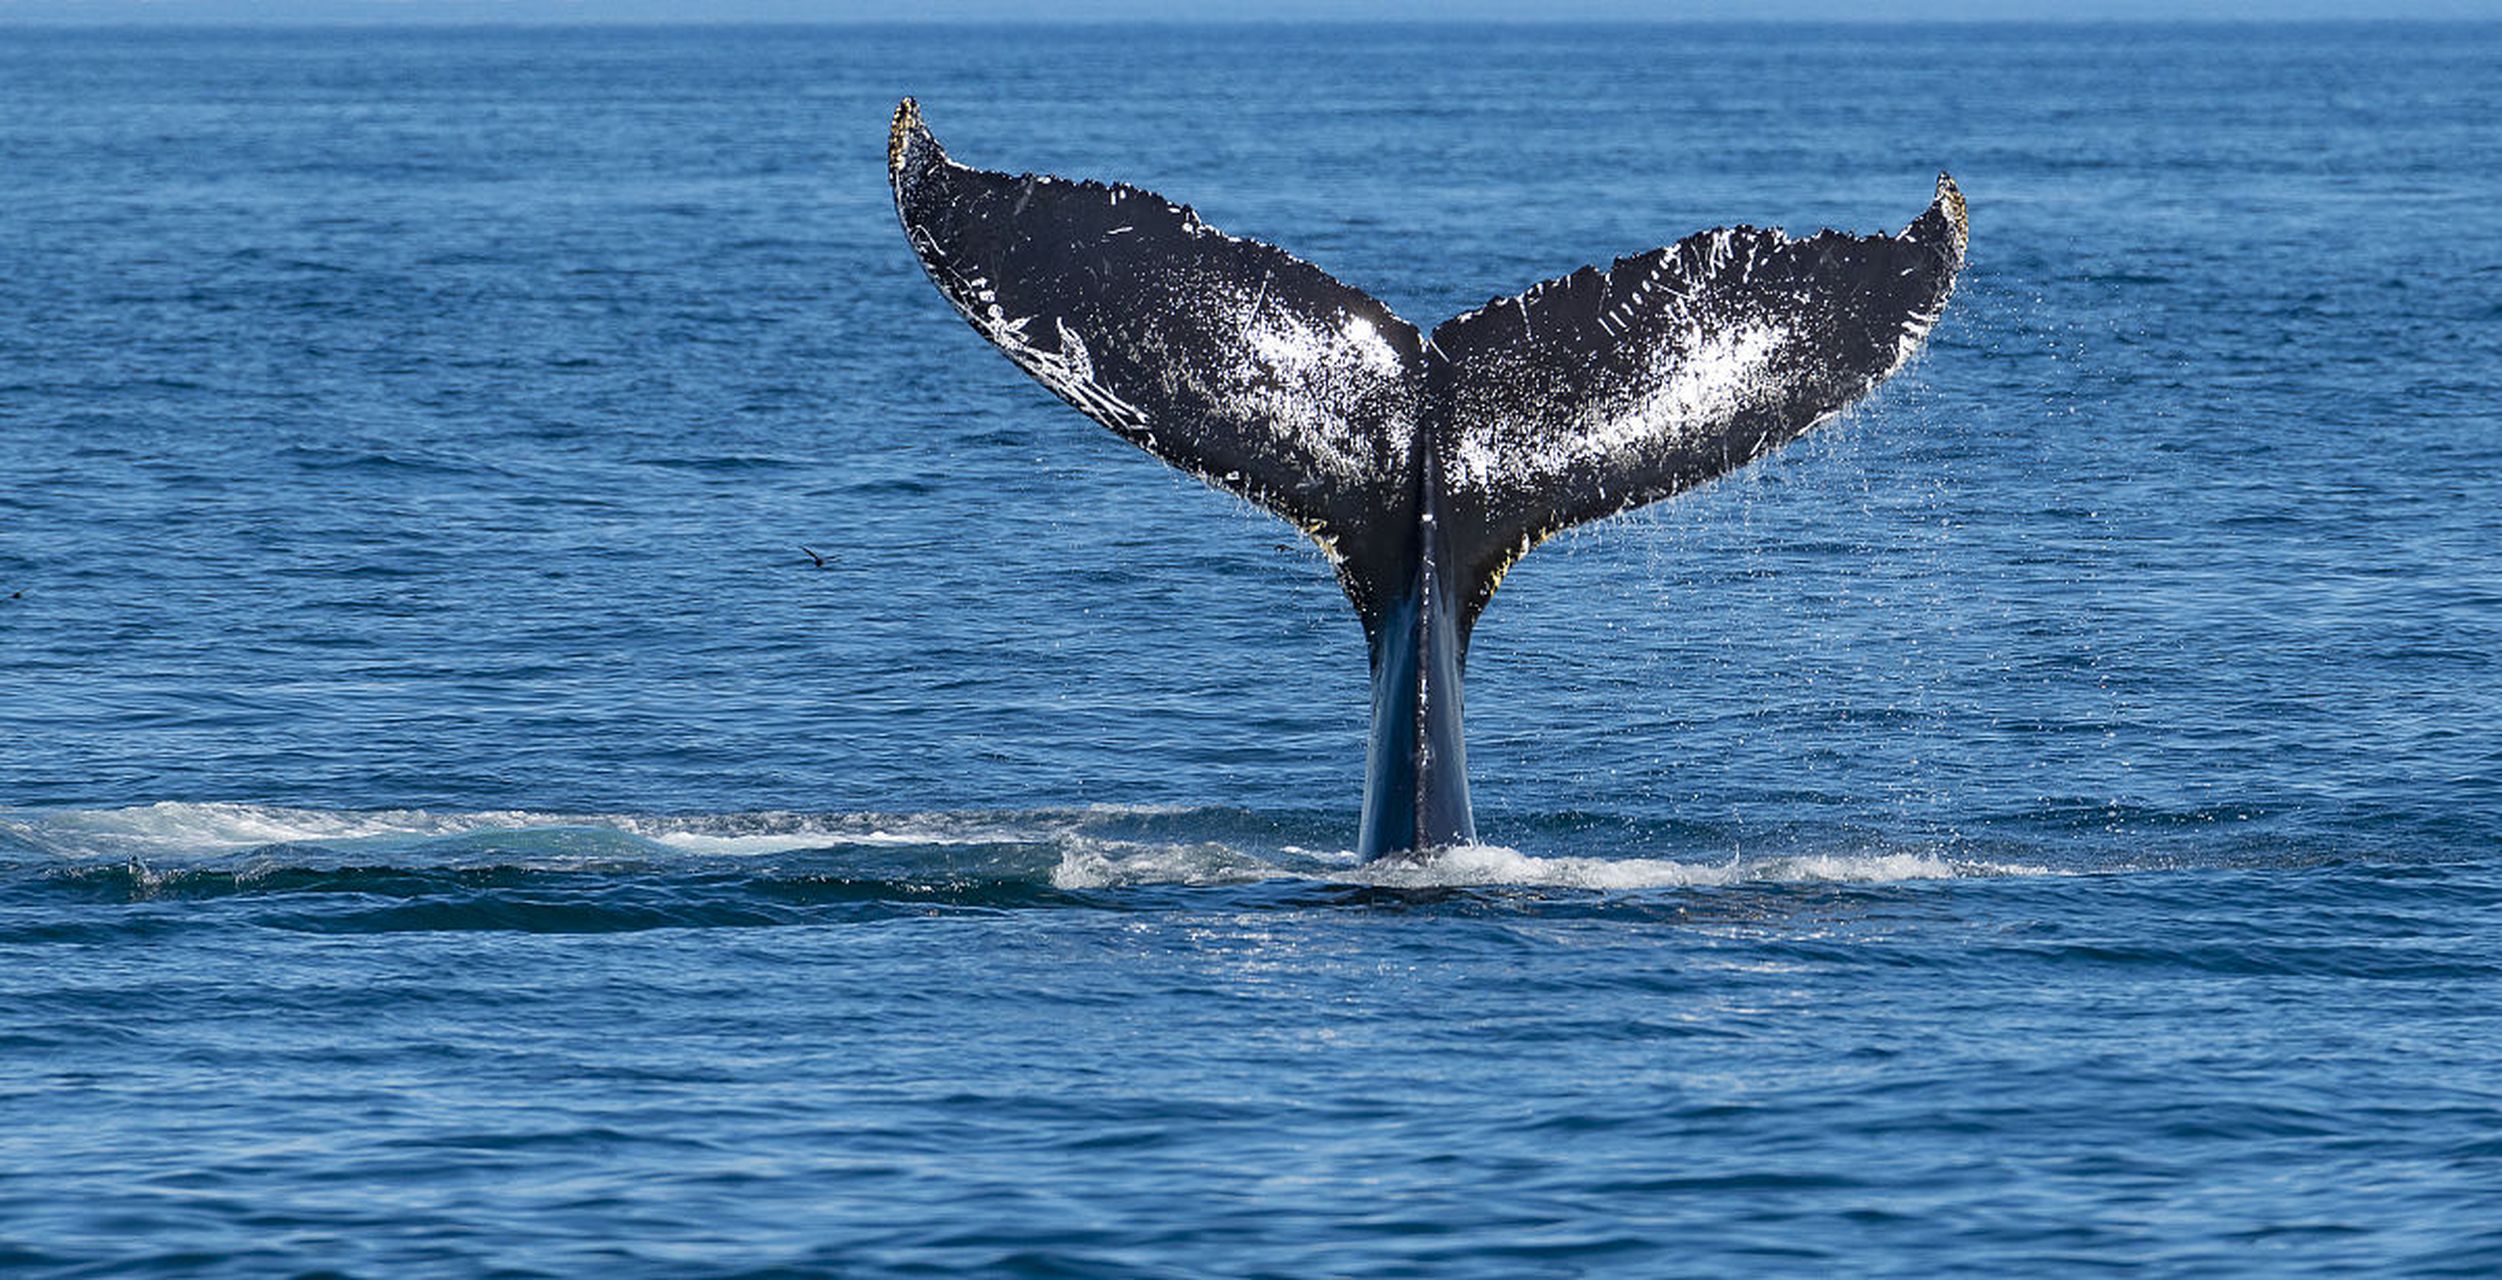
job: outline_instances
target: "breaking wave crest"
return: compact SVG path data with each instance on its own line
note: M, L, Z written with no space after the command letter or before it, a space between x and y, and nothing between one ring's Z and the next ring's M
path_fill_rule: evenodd
M1873 884L1968 877L2051 874L2048 867L1950 858L1926 853L1896 852L1727 858L1717 861L1637 857L1537 856L1506 847L1479 844L1362 865L1349 854L1304 855L1291 862L1271 862L1219 847L1125 847L1097 842L1070 849L1051 873L1055 887L1089 889L1163 883L1190 884L1230 883L1289 876L1349 885L1391 889L1433 889L1523 887L1606 892L1791 883Z
M415 809L337 811L232 803L162 802L141 807L34 813L0 811L0 848L16 848L80 860L133 857L200 858L288 848L419 854L494 847L523 848L546 857L573 852L610 854L678 852L719 857L740 857L852 846L954 846L1042 841L1087 820L1146 810L1076 810L1017 813L817 814L770 812L709 816L582 814L517 810L450 812Z
M1013 884L1077 894L1153 886L1210 886L1289 882L1395 891L1515 887L1606 893L1762 884L1871 884L2049 873L2045 867L1901 849L1748 856L1702 853L1679 857L1542 854L1496 845L1475 845L1365 865L1349 852L1294 843L1315 833L1234 810L1108 806L1038 810L899 813L588 814L532 811L329 810L232 803L163 803L112 809L0 812L0 856L21 871L73 873L112 869L152 885L231 880L241 887L280 873L335 868L453 871L773 874L903 886Z
M1791 883L1873 884L1971 877L2050 874L2048 867L1949 858L1930 853L1896 852L1735 857L1715 862L1650 858L1538 857L1500 846L1479 845L1447 850L1422 861L1372 864L1349 875L1389 887L1421 887L1514 885L1606 891Z

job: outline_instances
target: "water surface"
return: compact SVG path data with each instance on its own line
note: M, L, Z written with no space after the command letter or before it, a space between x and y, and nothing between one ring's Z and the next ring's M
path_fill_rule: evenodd
M2502 383L2502 27L2348 28L805 30L0 35L0 1007L0 1267L30 1273L1351 1275L2489 1273L2502 1266L2502 872ZM1309 258L1420 324L1714 223L1899 228L1949 168L1972 198L1973 266L1926 356L1861 412L1704 493L1559 539L1514 571L1476 634L1470 744L1483 847L1388 871L1352 861L1366 704L1361 639L1319 556L1258 511L1165 471L1036 389L950 315L904 250L882 182L886 114L908 92L966 162L1132 180Z

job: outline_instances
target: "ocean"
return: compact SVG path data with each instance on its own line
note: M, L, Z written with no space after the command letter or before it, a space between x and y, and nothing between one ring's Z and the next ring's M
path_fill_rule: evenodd
M29 1276L830 1276L2491 1275L2502 1267L2502 111L2502 26L1182 27L0 32L0 1271ZM1469 741L1481 845L1386 867L1354 859L1367 705L1363 640L1319 553L1281 522L1160 466L1059 403L967 331L920 275L885 188L886 118L906 94L967 164L1135 182L1311 260L1420 324L1720 224L1900 229L1950 170L1971 200L1971 266L1924 355L1870 402L1773 458L1689 496L1562 536L1516 567L1475 634Z

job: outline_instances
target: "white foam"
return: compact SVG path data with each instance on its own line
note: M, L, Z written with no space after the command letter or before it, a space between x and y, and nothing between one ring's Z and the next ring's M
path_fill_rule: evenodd
M1291 874L1286 869L1245 852L1214 843L1162 845L1070 837L1050 875L1053 886L1065 890L1103 889L1151 884L1204 885L1249 883Z
M1363 864L1354 853L1289 846L1261 851L1212 841L1172 841L1099 835L1108 820L1187 814L1168 807L1107 806L1029 811L815 814L776 812L698 816L572 814L518 810L443 812L415 809L333 811L231 803L163 802L118 809L0 812L0 831L28 847L74 861L142 859L171 863L281 845L382 848L367 856L400 856L395 846L462 841L467 857L477 853L463 838L497 832L603 831L687 856L745 858L827 848L1025 846L1052 862L1049 881L1063 890L1240 884L1279 879L1398 888L1531 887L1613 892L1752 884L1874 884L1973 877L2056 875L2045 867L1949 858L1934 852L1870 851L1681 860L1641 857L1540 856L1500 845L1479 844Z
M86 854L116 857L152 853L214 854L279 844L459 835L482 829L560 825L558 819L516 811L440 815L421 810L329 811L229 803L162 802L119 809L55 811L38 815L11 815L10 826L39 848L71 856Z
M1348 882L1403 888L1515 886L1614 891L1691 887L1716 887L1747 883L1887 883L1977 876L2047 874L2044 868L1950 860L1930 854L1894 853L1789 856L1709 862L1643 858L1541 857L1495 845L1471 845L1439 851L1420 859L1389 859L1338 873L1333 878Z
M715 835L692 831L680 831L645 836L656 843L695 854L730 857L755 857L825 846L831 841L823 834ZM881 831L858 837L846 837L843 843L906 843Z
M1503 846L1478 844L1436 851L1425 856L1359 863L1353 853L1320 854L1298 849L1281 851L1299 866L1269 862L1221 845L1160 845L1080 840L1065 850L1051 878L1062 889L1095 889L1157 884L1223 884L1282 878L1395 888L1532 887L1618 892L1670 888L1809 883L1873 884L1980 877L2049 875L2047 867L1953 859L1911 852L1801 855L1702 861L1647 858L1541 857Z
M990 844L1056 845L1090 822L1138 811L1108 808L1014 813L799 814L775 812L684 817L527 811L321 810L224 802L161 802L116 809L0 812L0 829L33 848L71 859L214 857L276 845L304 844L328 847L452 839L487 832L605 829L664 848L705 856L749 857L836 846L956 846Z

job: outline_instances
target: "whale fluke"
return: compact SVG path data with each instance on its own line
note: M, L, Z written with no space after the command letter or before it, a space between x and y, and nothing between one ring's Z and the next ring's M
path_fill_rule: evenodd
M1442 323L1428 339L1378 301L1280 249L1209 228L1191 209L1134 187L978 170L951 161L907 98L890 128L890 176L900 221L927 274L967 322L1050 390L1134 444L1295 524L1327 554L1369 640L1374 707L1360 852L1370 857L1473 840L1462 731L1462 673L1473 624L1512 563L1552 533L1693 488L1788 442L1868 393L1915 353L1949 298L1969 240L1964 198L1942 174L1932 204L1899 235L1858 236L1830 230L1802 239L1746 226L1701 232L1671 246L1573 273Z

